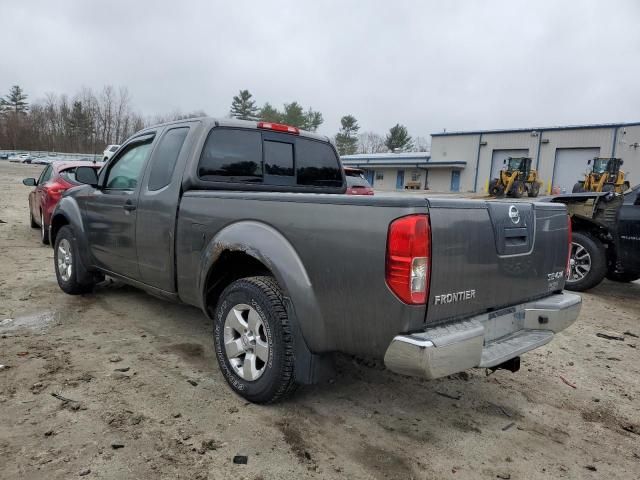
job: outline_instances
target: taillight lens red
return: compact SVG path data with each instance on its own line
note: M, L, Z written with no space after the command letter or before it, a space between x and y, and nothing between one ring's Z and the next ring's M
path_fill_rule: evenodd
M395 220L390 224L388 234L386 260L386 282L389 287L405 304L425 304L428 296L431 265L431 234L428 215L411 215Z
M299 134L299 128L283 124L268 122L258 122L258 128L265 129L282 132L295 134Z
M568 222L567 228L568 232L568 251L567 256L566 273L566 277L569 278L571 274L571 267L570 260L571 262L572 240L572 223L571 216L569 215L567 216Z
M46 186L47 194L54 199L59 199L63 192L71 187L71 185L67 183L60 180L56 180Z

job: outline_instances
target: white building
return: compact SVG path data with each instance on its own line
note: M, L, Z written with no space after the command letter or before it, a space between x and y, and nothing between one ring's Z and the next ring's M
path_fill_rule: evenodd
M445 162L452 164L459 162L465 165L460 171L460 192L486 192L489 180L496 177L503 164L503 160L510 156L531 156L533 166L537 168L539 177L544 183L543 192L548 193L556 186L561 191L570 192L577 181L584 178L584 173L588 166L587 162L595 157L618 157L624 160L623 168L632 186L640 183L640 123L626 123L557 127L436 133L432 137L430 162L435 164ZM442 182L438 182L438 187L447 186Z
M377 190L397 190L414 189L440 191L459 191L461 174L467 164L466 160L458 159L435 161L431 158L429 152L417 152L413 153L390 153L368 154L345 155L341 157L343 165L363 169L370 184Z

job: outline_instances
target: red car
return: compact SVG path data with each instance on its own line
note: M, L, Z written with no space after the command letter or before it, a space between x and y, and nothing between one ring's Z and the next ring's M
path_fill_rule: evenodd
M347 184L347 189L345 193L351 195L374 195L374 190L364 176L364 171L360 169L348 167L344 167Z
M25 178L22 184L37 187L29 193L30 226L33 228L40 228L42 244L49 244L48 228L53 210L60 198L63 192L80 184L75 179L75 171L78 166L90 166L98 169L102 166L102 162L76 161L58 161L48 164L37 180L33 178Z

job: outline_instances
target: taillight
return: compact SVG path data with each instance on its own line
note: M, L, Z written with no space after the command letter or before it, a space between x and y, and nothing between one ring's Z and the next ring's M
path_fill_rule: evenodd
M567 256L566 273L566 277L569 278L571 274L571 264L572 238L572 223L571 216L569 215L567 216L568 222L567 226L568 234L568 251Z
M389 287L405 304L425 304L428 296L431 265L430 261L431 253L431 235L428 215L411 215L394 220L389 226L386 257L386 282Z
M54 199L59 199L63 192L70 188L72 186L64 182L57 180L47 185L46 189L49 196L50 196Z
M298 135L300 130L296 127L290 126L283 124L268 122L258 122L258 128L265 129L282 132L295 134Z

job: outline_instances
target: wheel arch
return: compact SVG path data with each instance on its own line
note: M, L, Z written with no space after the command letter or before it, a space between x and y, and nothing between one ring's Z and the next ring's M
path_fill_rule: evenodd
M321 349L326 336L321 314L312 283L302 262L293 246L281 233L269 225L255 221L243 221L229 225L216 234L203 250L200 263L201 267L198 284L203 309L208 316L212 317L211 311L223 289L234 280L243 276L260 275L268 274L274 277L283 292L288 312L293 321L299 326L301 333L311 350Z

